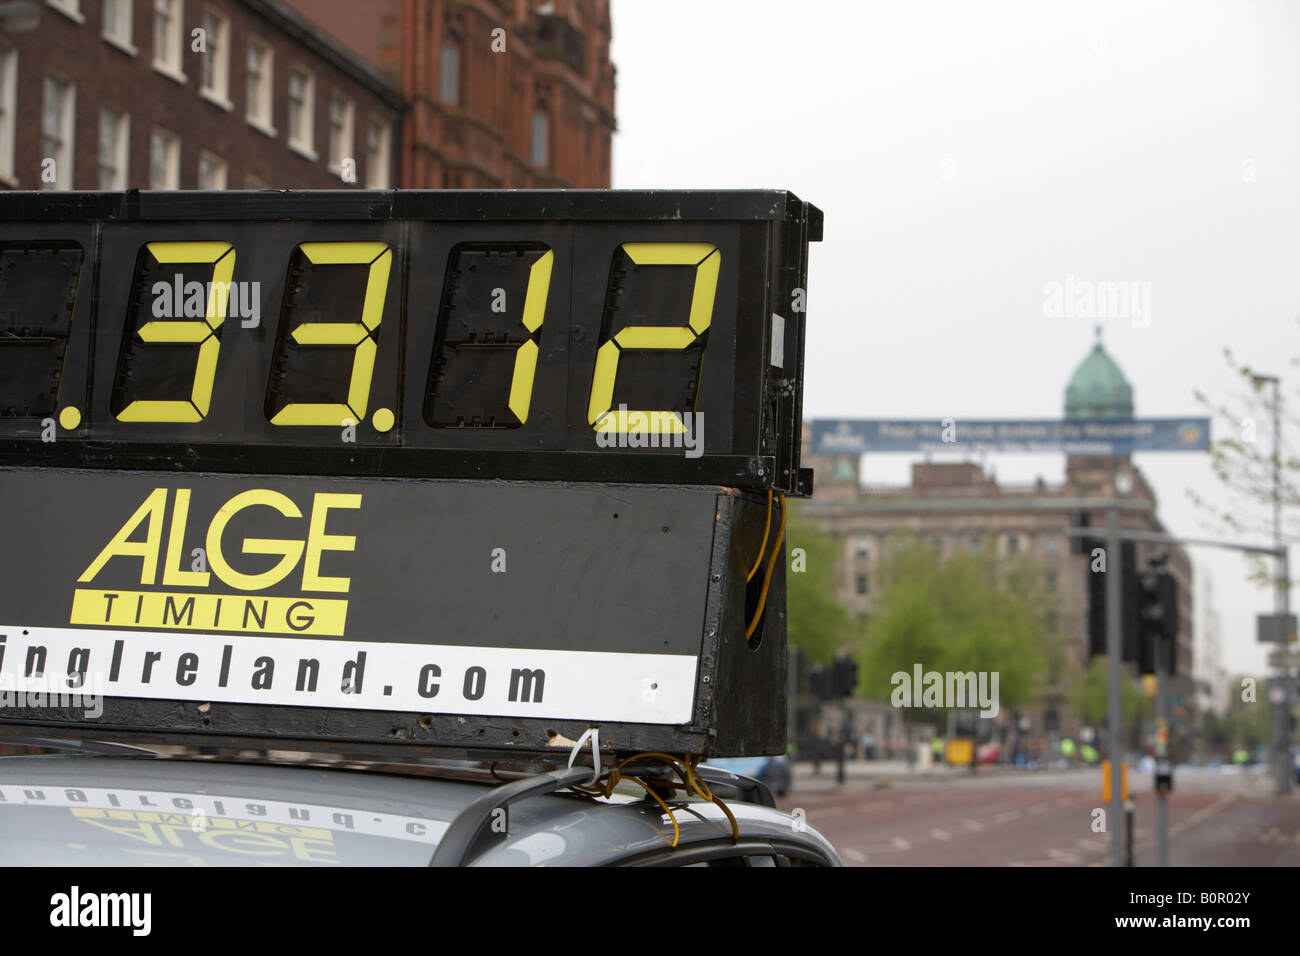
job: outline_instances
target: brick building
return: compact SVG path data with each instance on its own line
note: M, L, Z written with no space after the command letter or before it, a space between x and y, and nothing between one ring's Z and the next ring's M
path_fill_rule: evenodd
M1089 511L1093 525L1105 524L1105 506L1116 505L1123 529L1167 533L1158 516L1157 496L1128 456L1069 456L1063 483L1001 484L974 462L915 463L910 486L861 486L856 457L808 455L804 461L816 468L816 493L802 513L842 543L842 559L838 568L840 600L854 615L870 615L879 596L874 591L874 569L893 538L904 533L931 543L942 556L992 543L1001 554L1031 555L1041 565L1046 591L1054 597L1046 616L1045 645L1065 651L1055 662L1049 653L1049 670L1033 704L1021 715L1031 735L1079 737L1080 721L1072 706L1073 690L1089 660L1087 620L1089 557L1073 554L1066 532L1081 511ZM1098 342L1076 372L1066 391L1066 418L1133 418L1133 401L1130 383ZM1186 551L1178 546L1160 546L1169 553L1168 567L1179 584L1178 674L1170 682L1175 742L1186 746L1199 696L1193 679L1192 566ZM897 733L887 705L862 709L870 730L886 740ZM1157 546L1139 543L1135 549L1142 565Z
M349 184L385 189L395 184L403 99L384 75L277 0L33 0L37 21L0 17L0 185L18 189L229 188L339 188Z
M408 105L402 150L400 184L407 188L609 188L611 175L611 143L614 130L614 68L609 59L611 30L608 0L371 0L288 0L299 11L368 62L382 68L403 93Z

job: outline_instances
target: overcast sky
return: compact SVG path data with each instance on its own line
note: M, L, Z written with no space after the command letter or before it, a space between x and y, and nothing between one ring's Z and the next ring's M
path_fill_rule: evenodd
M1227 395L1235 386L1221 354L1225 345L1261 372L1288 375L1287 401L1298 401L1300 338L1300 2L1170 2L887 2L614 0L613 23L618 89L613 184L616 188L787 188L825 210L825 241L811 251L804 416L894 418L1053 418L1062 415L1064 386L1092 344L1094 324L1133 385L1139 417L1202 414L1192 390ZM1265 657L1254 641L1254 614L1272 609L1272 595L1247 583L1245 563L1232 553L1194 549L1197 577L1212 580L1228 670L1262 673ZM1162 518L1173 533L1205 537L1210 529L1186 494L1222 495L1203 454L1144 454L1133 459L1158 491ZM1151 292L1149 317L1051 318L1044 313L1044 288L1067 278L1133 283ZM1064 456L993 456L986 461L1001 481L1062 480ZM907 481L911 455L865 458L866 481Z

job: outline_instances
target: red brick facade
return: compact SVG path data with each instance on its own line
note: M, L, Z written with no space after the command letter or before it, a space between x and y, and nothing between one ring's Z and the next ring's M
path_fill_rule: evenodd
M9 188L42 189L42 164L51 149L50 129L57 126L58 107L49 105L47 77L71 92L71 182L60 176L58 188L97 189L101 184L101 110L107 108L126 117L127 144L124 187L152 187L151 145L155 128L174 137L177 151L160 150L162 169L177 171L176 187L199 188L201 156L211 183L224 163L227 187L263 186L305 188L347 188L341 172L330 170L331 97L351 105L351 149L342 149L347 136L339 135L339 152L355 161L355 187L395 185L401 130L401 99L382 73L318 32L300 16L273 0L170 0L176 21L173 34L157 30L156 0L129 0L130 30L111 40L104 34L114 32L105 15L121 8L99 0L36 0L40 20L35 29L19 33L0 21L0 71L7 57L16 56L15 83L0 74L0 115L13 103L11 158L0 155L0 182ZM249 42L258 41L270 52L269 124L249 122ZM298 149L290 145L289 101L290 71L296 69L311 77L311 138ZM194 29L215 23L204 14L225 18L223 35L205 39L206 52L195 51ZM387 169L377 169L384 151L367 149L371 123L388 130ZM226 49L224 83L203 60L220 61L222 44ZM161 62L155 60L155 31L170 36ZM111 148L106 166L118 168ZM210 90L201 90L203 76L210 77ZM166 65L174 51L177 70ZM349 114L344 107L335 111L340 120Z
M403 139L401 185L414 188L609 188L614 114L614 68L609 59L610 31L609 0L375 0L363 4L348 0L288 0L296 9L371 63L384 69L404 92L408 107Z

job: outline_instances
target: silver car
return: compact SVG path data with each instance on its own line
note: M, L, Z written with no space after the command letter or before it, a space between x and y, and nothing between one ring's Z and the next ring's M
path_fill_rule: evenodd
M10 865L104 866L146 865L657 866L840 866L840 859L829 842L800 818L776 810L765 786L748 778L703 766L697 770L735 819L736 837L725 811L715 803L656 788L671 813L642 789L621 784L609 798L596 798L567 789L590 779L590 768L510 775L483 764L444 761L399 765L349 758L296 755L291 764L273 763L275 756L171 754L121 744L48 741L55 753L0 757L0 856Z

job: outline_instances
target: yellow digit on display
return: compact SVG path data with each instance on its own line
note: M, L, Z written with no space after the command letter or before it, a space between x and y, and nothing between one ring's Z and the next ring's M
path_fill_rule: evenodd
M370 265L361 312L361 321L356 323L304 322L295 327L290 335L296 344L307 346L332 345L353 347L354 354L345 403L288 403L270 419L274 425L315 425L340 426L347 419L360 423L366 414L377 349L374 336L381 322L392 260L391 250L385 242L303 242L299 247L312 265Z
M136 333L144 342L152 344L198 344L198 357L189 400L138 400L130 402L116 416L118 420L128 422L198 422L205 418L209 410L220 347L216 332L225 320L230 286L236 255L230 243L215 241L150 242L145 247L159 264L214 264L211 282L208 288L206 314L203 319L150 321L140 327Z
M535 341L530 337L517 349L508 402L508 406L522 424L528 416L536 371L539 349ZM543 323L554 257L552 251L548 249L531 267L524 301L522 323L530 334L535 333Z
M686 326L676 327L649 326L630 326L621 330L598 349L587 418L596 432L624 433L629 431L629 420L648 421L650 433L665 434L684 433L685 425L677 411L654 410L650 411L613 409L613 395L621 350L684 350L708 329L711 319L719 274L720 254L714 244L697 242L623 243L621 248L635 265L693 265L696 269L689 319Z

